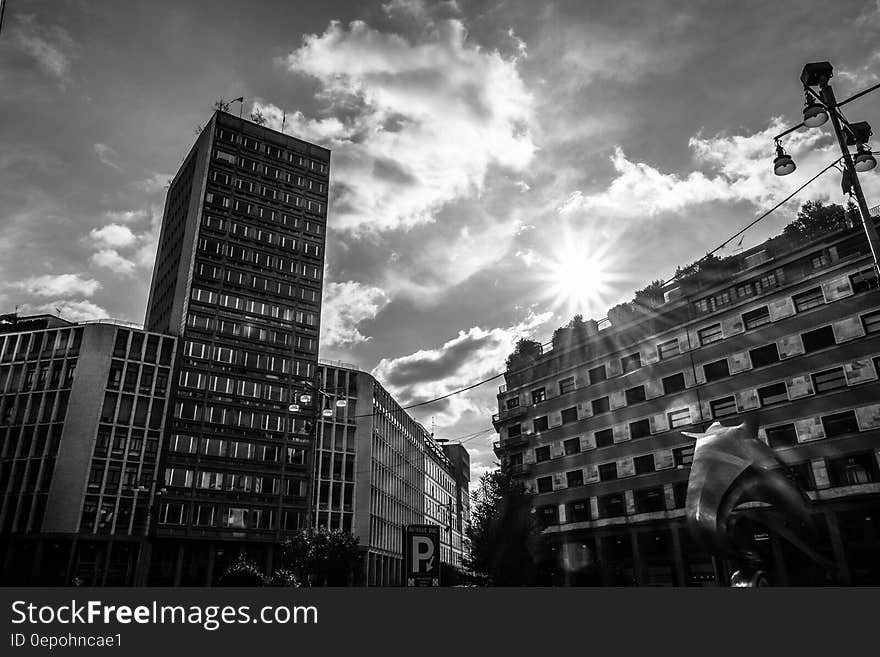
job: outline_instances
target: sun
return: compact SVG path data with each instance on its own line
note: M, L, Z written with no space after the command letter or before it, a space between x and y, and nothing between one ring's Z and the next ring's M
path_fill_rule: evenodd
M582 314L585 318L602 317L607 309L607 304L613 293L612 284L620 277L612 270L613 264L608 248L589 234L580 234L564 231L556 245L546 257L541 259L541 263L537 270L539 282L544 286L544 296L556 311L567 317Z

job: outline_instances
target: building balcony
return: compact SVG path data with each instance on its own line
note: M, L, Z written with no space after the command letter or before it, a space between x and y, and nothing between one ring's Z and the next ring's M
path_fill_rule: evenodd
M524 434L522 435L495 442L493 446L496 453L502 452L519 447L527 445L529 441L528 439L528 435Z
M497 430L497 425L502 422L511 419L525 415L527 411L527 407L523 406L516 406L516 407L505 409L493 415L492 418L493 424Z
M531 464L520 463L520 464L509 465L508 470L509 474L514 477L527 475L531 470L532 467Z

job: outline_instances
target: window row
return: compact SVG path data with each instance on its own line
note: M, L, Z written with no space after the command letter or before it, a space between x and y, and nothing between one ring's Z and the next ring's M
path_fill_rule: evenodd
M266 445L253 443L246 441L201 437L185 434L174 433L169 439L168 448L170 452L181 454L198 454L212 457L259 461L274 463L278 462L286 455L286 464L302 465L305 463L305 449L294 447L283 448L275 445Z
M234 200L229 196L209 191L205 197L205 202L225 209L231 208L240 213L261 218L272 219L268 215L274 211L267 207L258 204L236 199ZM281 193L277 199L279 203L284 203L289 206L300 208L322 217L326 207L323 203L294 194Z
M709 325L698 329L697 336L700 346L705 346L741 333L835 300L877 288L878 282L872 267L826 281L821 285L793 296L775 300L764 306L747 311L736 317ZM687 349L687 337L677 337L653 345L588 369L584 385L594 385L610 378L634 371L646 365L673 357ZM575 376L569 376L556 382L555 386L544 386L532 390L528 396L511 396L503 401L506 409L516 408L527 403L538 404L558 394L563 395L578 388ZM880 330L880 311L863 316L865 332L871 333ZM847 332L854 330L852 319L837 323L835 330L840 330L846 340L865 333L850 336ZM814 336L818 343L807 343L807 348L814 350L823 347L818 345L827 340L827 327L822 334Z
M278 413L260 411L211 405L204 406L198 402L190 401L182 401L175 404L174 417L179 420L194 421L202 421L233 426L270 431L283 432L285 428L285 421L286 415ZM299 418L291 418L288 422L293 433L304 435L309 435L313 432L312 422Z
M241 144L244 148L265 154L274 159L326 174L328 169L325 163L308 158L301 153L285 149L250 137L246 137L240 133L231 130L227 128L218 128L217 137L220 141L230 144Z
M0 362L5 362L54 358L73 357L78 356L81 345L83 328L40 331L17 334L0 335Z
M194 359L209 360L218 363L232 365L250 370L262 370L278 373L292 373L297 376L310 379L314 376L314 363L309 361L283 358L275 355L216 345L212 346L208 344L187 339L184 343L184 356Z
M218 527L234 529L272 530L278 528L276 524L277 509L218 505L212 504L196 504L191 507L184 502L166 502L161 505L158 522L163 525L192 525L198 527ZM281 512L281 529L292 531L300 528L302 520L299 512L285 510Z
M72 387L77 363L77 359L55 360L21 364L0 366L0 394L46 390L54 390Z
M166 337L123 329L117 329L113 353L114 358L125 358L129 360L140 360L150 363L157 363L166 366L171 364L174 348L174 338Z
M217 304L221 308L269 317L275 319L279 319L309 326L316 326L318 316L314 313L280 306L234 295L222 294L201 288L193 287L191 296L192 300L207 305Z
M257 291L261 296L272 295L294 300L298 299L305 302L312 303L320 303L320 290L306 286L298 286L288 282L240 270L227 268L224 276L224 269L221 265L208 262L200 262L195 269L197 277L204 280L218 282L223 281L227 284Z

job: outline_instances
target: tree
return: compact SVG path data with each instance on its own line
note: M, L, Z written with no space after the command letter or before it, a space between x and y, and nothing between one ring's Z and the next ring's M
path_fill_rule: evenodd
M532 507L533 494L528 491L521 482L513 480L508 472L502 468L482 474L472 505L471 525L467 533L470 543L465 565L473 571L487 576L491 584L500 586L533 585L548 582L547 569L549 550L541 535Z
M316 530L309 529L299 531L286 541L283 546L283 555L286 565L293 573L296 580L311 586L344 586L348 584L359 557L358 538L347 532L336 530L330 531L323 527Z
M562 348L568 348L585 340L588 335L588 329L582 314L576 314L565 326L557 328L554 332L552 338L552 347L554 350Z
M797 219L786 226L783 231L783 236L789 238L796 244L802 244L822 237L830 233L835 232L847 226L845 210L842 206L835 204L824 205L821 200L811 200L804 203L798 212Z
M508 356L506 363L506 367L508 371L521 369L532 365L542 354L542 346L539 342L525 338L520 338L515 345L514 352Z
M266 578L260 570L255 562L247 558L245 554L241 553L232 564L228 567L219 580L220 586L238 586L243 587L264 586L266 582Z

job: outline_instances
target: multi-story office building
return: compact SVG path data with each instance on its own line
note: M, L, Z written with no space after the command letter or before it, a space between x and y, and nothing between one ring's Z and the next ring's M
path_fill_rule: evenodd
M564 340L545 353L513 357L498 397L499 413L493 418L501 439L494 446L503 463L535 490L537 512L571 582L693 585L728 581L730 565L712 558L692 542L684 523L685 494L694 441L682 432L700 432L716 420L727 426L746 422L776 453L811 499L819 533L810 543L836 566L835 582L880 583L880 402L880 290L861 227L833 232L803 245L778 237L748 251L711 263L665 287L665 296L652 306L614 314L602 324L587 322L584 336L567 344ZM782 538L756 525L754 535L776 583L826 583L826 572Z
M364 558L354 583L372 586L394 586L402 584L403 562L403 530L406 525L430 523L441 525L442 561L453 564L462 557L453 550L451 529L456 529L456 514L449 515L455 504L455 468L423 426L410 417L374 377L352 365L328 361L319 367L318 383L324 394L316 393L324 408L333 411L319 418L315 466L315 526L349 530L359 538ZM470 462L459 454L459 471ZM345 405L336 404L344 398Z
M11 315L0 326L0 540L2 544L2 581L7 584L82 585L131 585L143 582L148 554L145 543L160 479L158 467L170 371L175 352L175 339L118 323L104 322L75 324L50 315L17 318Z
M460 530L457 535L458 540L454 550L453 527L457 525L456 483L452 463L440 446L428 435L425 442L424 470L425 476L425 496L424 500L425 520L426 524L434 524L440 526L440 554L441 562L461 567L462 550Z
M451 463L453 478L455 482L455 496L454 511L451 526L451 539L452 565L463 569L463 562L467 549L466 540L466 533L470 523L470 498L469 489L471 477L470 472L470 456L467 450L461 443L446 443L441 445L444 453Z
M171 184L167 198L146 316L147 329L180 336L162 476L166 491L158 511L150 583L172 585L216 582L230 559L245 551L267 571L273 570L274 545L307 524L313 419L308 413L290 411L293 389L301 381L312 381L315 375L321 299L330 152L324 149L217 110L200 135Z

